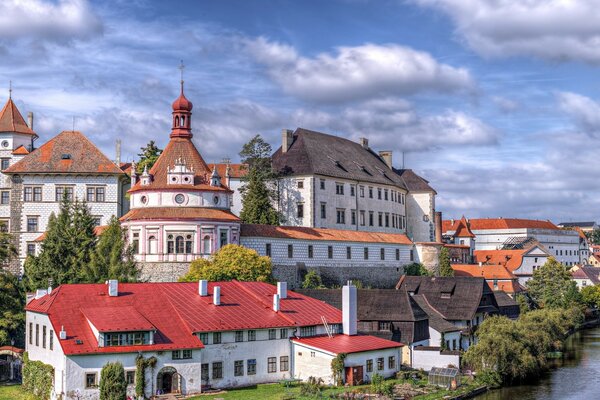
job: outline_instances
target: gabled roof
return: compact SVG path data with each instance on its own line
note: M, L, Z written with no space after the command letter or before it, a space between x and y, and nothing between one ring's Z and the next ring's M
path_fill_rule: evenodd
M346 230L319 228L284 226L261 225L255 224L242 224L241 229L241 236L248 237L262 237L305 240L316 241L343 241L354 242L377 243L412 245L413 243L405 234L395 233L384 233Z
M13 173L25 174L36 173L79 174L99 174L122 175L122 171L95 146L85 135L77 131L63 131L10 167L3 172L8 174Z
M27 124L11 98L9 98L7 102L3 108L0 112L0 132L12 132L29 135L37 137L37 135Z
M456 237L471 237L471 238L475 237L475 236L471 230L470 231L469 225L465 217L463 216L456 227L454 235Z
M485 218L481 219L468 219L468 226L471 231L490 230L517 229L538 229L561 230L556 225L549 221L525 219L507 218ZM461 220L444 220L442 223L442 229L443 233L452 232L456 230Z
M66 354L115 353L194 348L204 347L194 333L203 332L321 325L323 316L331 324L342 323L341 311L318 300L290 291L286 299L282 299L279 313L272 310L273 295L277 292L277 288L270 284L259 282L232 282L210 282L208 286L208 296L202 298L198 293L198 283L119 283L119 296L114 297L108 296L106 284L76 284L62 285L47 295L31 301L26 307L27 311L47 314L57 335L63 326L67 334L67 339L58 341ZM153 345L99 347L88 321L89 317L106 331L129 330L133 325L156 329ZM212 302L215 286L221 287L221 306L215 306Z
M293 133L293 141L287 152L283 153L281 147L272 156L273 169L286 175L310 175L314 174L338 178L396 186L405 189L404 180L386 165L379 155L369 149L365 149L359 144L344 138L300 128Z
M403 181L406 188L411 192L431 192L436 194L436 191L430 186L428 181L417 174L411 169L399 169L393 168L394 172L395 172L400 176Z
M335 335L331 337L327 336L321 336L301 338L293 338L292 342L307 346L336 355L342 353L356 353L386 349L403 347L402 343L391 341L373 336L361 335L355 335L351 336L345 335Z
M12 154L15 155L26 155L30 153L25 146L21 145L14 150L13 150Z
M473 253L474 261L478 263L480 262L486 264L499 265L503 265L511 272L513 272L521 266L523 262L523 257L535 249L539 249L543 251L547 257L551 255L538 243L536 242L524 249L504 250L475 250Z
M496 264L488 265L488 264L480 266L477 264L453 264L451 268L455 271L455 276L480 277L487 279L508 279L510 280L518 278L503 265Z
M126 214L119 219L123 222L138 220L188 220L193 219L200 220L204 219L209 220L231 222L238 222L241 220L229 210L203 207L145 207L132 209Z
M571 270L571 274L574 279L587 279L591 281L595 285L600 285L600 268L592 266L584 266L582 267L576 267Z

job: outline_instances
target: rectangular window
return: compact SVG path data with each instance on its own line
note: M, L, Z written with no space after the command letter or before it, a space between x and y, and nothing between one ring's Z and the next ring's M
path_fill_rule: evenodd
M373 211L369 211L369 226L374 226L374 213Z
M391 322L387 321L379 321L378 324L378 330L381 331L391 331Z
M294 245L290 244L288 246L288 258L293 258L293 246Z
M342 183L336 183L336 194L339 195L344 195L344 184Z
M308 245L308 258L313 258L314 255L313 250L313 245Z
M352 209L351 212L351 223L352 225L356 225L356 210Z
M324 202L320 203L320 214L322 219L325 219L326 217L326 203L322 203Z
M37 232L38 230L38 217L27 217L27 232Z
M91 388L95 388L97 385L97 374L95 373L86 373L85 378L85 387L86 389Z
M181 359L181 351L179 350L176 350L172 351L172 358L173 360L177 360Z
M36 324L36 330L35 345L38 346L39 346L39 324Z
M53 330L49 330L49 350L53 350L54 335L54 331Z
M397 261L401 260L400 259L400 249L396 249L395 252L395 256Z
M228 243L228 231L226 230L220 230L220 247L223 247L227 245ZM191 243L190 246L191 247ZM191 250L191 248L189 249ZM191 253L191 251L189 252Z
M288 329L286 328L281 328L280 331L280 339L287 339L288 337Z
M360 197L364 198L365 193L364 186L360 186L359 189L359 191Z
M306 337L315 336L316 334L316 326L306 326L300 328L300 336L302 337Z
M32 345L33 343L33 323L29 323L29 344Z
M248 330L247 334L248 336L248 341L256 341L256 331L254 330Z
M25 202L29 202L33 201L33 187L25 187L24 190L24 200Z
M214 332L213 335L213 339L212 343L215 344L220 344L221 342L221 332Z
M266 243L265 248L265 252L266 256L271 257L271 243Z
M277 358L275 357L268 357L268 373L273 373L277 372Z
M382 248L380 250L380 258L381 260L385 260L385 250L386 249Z
M380 188L377 189L378 195L378 200L381 200L382 198L382 189Z
M366 362L366 372L372 372L373 370L373 361L372 359L368 359Z
M135 383L135 371L126 371L126 381L127 385L134 385Z
M382 357L377 359L377 370L380 371L384 370L384 358Z
M410 259L411 262L414 261L414 254L412 249L409 251Z
M369 256L369 251L368 247L365 247L364 250L364 259L367 260L368 260Z
M280 372L288 371L289 369L289 356L280 356Z
M104 202L105 200L105 189L104 187L100 187L88 186L86 192L86 198L87 202Z
M31 255L34 256L36 252L36 245L33 243L28 243L27 246L27 255Z
M46 341L47 329L45 325L42 328L42 347L45 348L46 348Z
M378 226L381 227L383 226L383 214L384 213L380 212L378 214Z
M235 331L235 342L243 342L244 340L244 332L242 331Z
M352 255L351 247L349 246L347 246L346 249L346 255L347 259L351 259Z
M204 332L203 333L199 333L199 338L201 342L205 345L209 344L208 343L208 333Z
M0 193L1 197L0 198L0 202L2 205L6 205L10 203L10 192L8 191L1 191Z
M276 333L277 333L276 329L269 329L268 332L268 336L269 340L275 340L276 338Z
M237 360L235 361L234 362L234 376L243 376L244 374L244 361L242 360Z
M355 185L350 185L350 194L353 198L355 195L355 190L356 192Z
M365 212L366 211L362 210L360 212L360 224L361 226L365 226Z
M223 363L221 362L213 362L212 365L212 379L222 379L223 375Z
M247 375L255 375L256 373L256 359L251 359L247 360Z
M385 213L385 227L389 227L389 213Z
M119 346L140 345L149 344L150 340L150 333L145 331L139 332L115 333L104 333L104 345L108 347L109 346Z
M333 246L328 246L328 258L331 259L333 258Z
M304 187L304 181L302 180L298 180L297 183L297 188L299 189L303 189Z
M373 196L373 189L374 188L370 187L368 189L369 194L369 198L371 198L372 200Z
M303 218L304 216L304 204L302 203L297 203L297 218Z
M321 190L325 190L325 179L320 179L320 188Z
M41 202L42 200L42 187L38 186L34 187L33 188L33 201L36 202Z
M3 171L7 169L10 165L10 159L8 158L2 158L1 161L0 169Z
M396 361L395 356L389 356L388 359L388 369L395 369L396 367Z
M336 212L336 220L337 224L345 224L345 209L337 209Z
M388 198L388 189L385 189L384 192L384 200L386 200L387 202Z
M73 201L73 187L69 186L56 186L55 193L55 201L57 202L61 202L65 196L66 196L69 201Z

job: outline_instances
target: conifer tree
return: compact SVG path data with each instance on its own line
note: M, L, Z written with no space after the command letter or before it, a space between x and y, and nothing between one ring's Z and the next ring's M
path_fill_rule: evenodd
M0 270L0 346L5 345L14 345L20 347L24 346L24 341L25 315L24 311L25 301L25 293L21 283L16 276L6 271Z
M141 174L146 166L149 171L156 161L157 161L163 150L157 147L154 141L150 141L145 147L140 148L141 152L137 155L141 158L137 164L136 173Z
M91 255L91 261L82 268L81 280L87 282L96 282L100 283L110 279L116 279L122 282L132 282L137 280L139 276L139 271L133 257L133 248L126 245L125 234L117 218L113 216L108 226L100 236Z
M450 256L447 248L443 247L440 252L439 259L439 276L446 277L450 277L454 276L454 271L451 266Z
M109 362L101 369L100 390L100 400L122 400L127 398L127 385L125 377L125 372L123 366L120 362L115 362L113 363Z

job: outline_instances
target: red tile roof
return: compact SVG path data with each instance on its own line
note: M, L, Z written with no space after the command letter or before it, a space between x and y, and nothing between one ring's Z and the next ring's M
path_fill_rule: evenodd
M73 284L60 286L50 294L31 301L26 307L27 311L47 314L57 335L63 325L68 336L66 340L58 340L65 354L114 353L192 348L199 348L203 346L194 333L199 332L319 325L323 315L330 324L342 323L341 311L318 300L289 291L287 299L282 299L280 312L272 311L272 299L277 290L275 286L260 282L209 282L209 296L204 297L198 296L198 283L119 283L119 296L114 297L108 296L106 284ZM155 327L155 343L151 345L100 347L85 317L90 316L104 329L110 331L129 329L133 326ZM221 286L221 306L212 305L212 295L215 286ZM113 316L117 308L124 309Z
M14 155L26 155L30 153L23 145L21 145L15 149L12 153Z
M31 129L29 127L23 118L13 101L9 97L9 99L3 108L0 112L0 132L13 132L35 136L37 137L37 134Z
M331 353L336 355L342 353L355 353L401 347L405 344L372 336L362 335L355 335L351 336L340 334L342 335L335 335L330 338L329 336L321 336L301 338L295 338L291 340L293 342L308 346Z
M199 220L215 220L229 222L237 222L241 220L229 210L200 207L148 207L132 209L126 214L119 219L123 222L135 220Z
M456 237L471 237L471 238L475 237L475 236L471 230L470 230L468 222L464 216L463 216L456 227L456 229L454 235Z
M496 264L479 266L478 264L453 264L452 267L455 273L455 276L461 276L484 277L486 280L491 279L516 279L516 276L503 265Z
M243 224L241 227L241 236L252 237L267 237L287 239L312 240L341 241L377 243L385 243L411 245L414 243L404 234L371 232L347 230L284 226L278 226L251 224Z
M224 179L226 175L227 166L229 166L229 176L233 178L240 178L246 176L248 172L247 165L243 164L223 163L217 163L215 164L208 164L211 171L216 166L218 174Z
M504 266L511 272L519 268L522 263L523 256L526 250L476 250L474 253L474 261L478 263L480 262L488 264L499 264Z
M102 174L123 175L122 170L110 160L82 133L77 131L64 131L59 134L8 168L4 173L17 173L21 174L28 173L91 174ZM65 159L64 155L70 157Z
M561 230L556 225L549 221L509 218L487 218L483 219L471 219L467 220L470 231L484 230L520 229L540 229ZM444 220L442 223L442 231L445 233L449 231L455 231L458 227L461 220Z
M3 351L10 351L16 353L24 353L24 349L23 349L8 345L4 346L0 346L0 352Z

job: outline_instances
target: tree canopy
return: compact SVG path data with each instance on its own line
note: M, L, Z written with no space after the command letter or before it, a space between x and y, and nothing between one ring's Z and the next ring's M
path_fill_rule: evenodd
M412 276L427 276L431 275L431 273L424 265L420 263L415 262L404 266L404 271L405 275Z
M185 282L197 281L201 279L212 281L228 281L232 280L247 281L257 281L268 282L272 281L272 270L271 259L266 256L261 256L254 250L239 245L229 244L220 249L208 259L200 258L191 263L188 273L181 277L178 281Z
M534 271L532 278L527 281L528 292L535 302L542 307L557 308L567 308L582 303L581 295L567 268L551 256L544 265Z
M157 147L154 141L152 140L144 147L140 148L141 152L137 154L140 158L137 164L136 171L139 175L142 173L145 167L150 170L161 154L163 150Z
M325 288L325 287L322 282L321 276L314 270L309 270L304 277L303 283L302 284L302 288L307 289L320 289Z
M25 301L25 292L21 283L15 275L0 269L0 346L13 344L18 347L24 347L24 337L25 315L24 311ZM12 339L15 343L10 343Z
M451 266L450 255L448 250L445 246L440 250L439 259L439 276L446 277L450 277L454 276L454 271Z
M600 308L600 286L593 285L591 286L586 286L581 289L582 300L587 306L596 308Z

